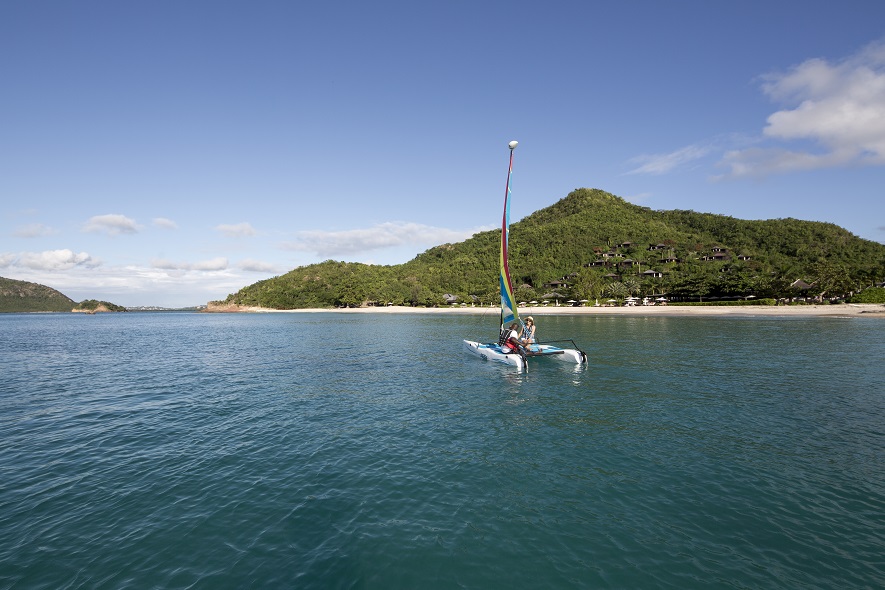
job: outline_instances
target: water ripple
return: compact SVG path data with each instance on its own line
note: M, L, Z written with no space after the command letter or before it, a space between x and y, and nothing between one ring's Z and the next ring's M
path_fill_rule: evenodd
M114 316L0 316L3 379L0 385L0 586L11 588L182 588L255 587L350 588L640 587L644 588L885 587L881 550L885 543L885 401L881 384L881 323L839 320L543 317L544 334L576 336L593 358L586 369L536 363L528 374L477 360L460 350L460 338L487 336L486 318L421 316L127 314ZM453 347L428 348L426 334Z

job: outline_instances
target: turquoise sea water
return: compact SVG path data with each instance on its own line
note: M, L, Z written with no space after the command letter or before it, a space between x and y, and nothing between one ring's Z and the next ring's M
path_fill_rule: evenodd
M885 321L861 318L546 317L536 313L541 339L571 336L591 355L587 368L539 360L523 375L463 352L461 339L493 340L495 317L455 315L239 314L132 313L96 315L0 315L0 588L885 588Z

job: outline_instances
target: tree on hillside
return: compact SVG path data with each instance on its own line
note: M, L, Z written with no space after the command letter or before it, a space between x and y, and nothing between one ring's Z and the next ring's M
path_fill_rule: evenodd
M622 282L618 281L614 281L606 286L604 290L604 294L612 298L619 299L623 299L628 296L628 291L626 286Z
M639 294L641 289L641 284L637 277L631 276L623 278L622 282L625 289L628 295L634 296Z
M822 259L812 265L810 271L814 277L813 283L817 289L818 296L822 298L829 295L840 296L846 295L854 291L856 287L854 282L851 277L847 267L843 263L834 262L828 259Z
M574 299L588 299L598 297L603 287L601 279L594 270L583 265L570 279L571 286L569 292Z

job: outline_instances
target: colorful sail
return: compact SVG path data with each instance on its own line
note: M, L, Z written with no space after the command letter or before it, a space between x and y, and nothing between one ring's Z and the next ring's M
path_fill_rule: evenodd
M502 223L500 257L499 261L500 265L501 316L501 325L509 325L515 321L519 321L518 312L511 281L508 262L509 222L512 166L513 160L513 152L517 144L516 140L509 143L510 151L510 157L505 194L504 209Z

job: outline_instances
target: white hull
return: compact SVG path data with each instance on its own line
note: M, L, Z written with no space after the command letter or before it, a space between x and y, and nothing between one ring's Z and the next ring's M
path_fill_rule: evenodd
M464 340L465 348L470 352L486 360L512 365L521 370L525 368L525 361L519 354L503 352L502 348L496 344L484 344L474 341ZM578 364L586 362L586 357L581 351L573 349L563 349L549 345L532 345L532 353L528 354L528 358L551 358L563 362Z
M525 367L524 361L518 354L506 353L502 351L501 347L496 344L484 344L474 341L464 340L465 348L470 352L486 360L508 364L516 367L521 370Z

